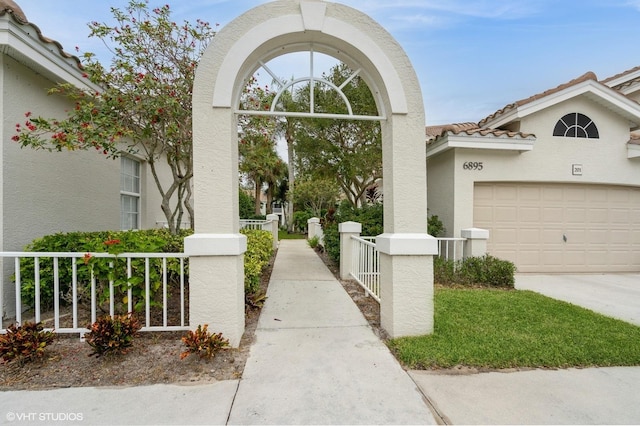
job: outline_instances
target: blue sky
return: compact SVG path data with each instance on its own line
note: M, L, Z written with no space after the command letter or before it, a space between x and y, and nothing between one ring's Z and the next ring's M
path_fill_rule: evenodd
M508 104L559 85L590 71L603 79L639 65L637 23L640 18L640 0L340 0L339 2L363 11L375 19L398 40L412 60L422 87L425 104L427 125L464 122L476 122ZM127 0L86 1L70 0L16 0L29 20L40 27L44 35L61 42L67 51L74 53L75 47L102 55L104 51L99 40L88 38L87 22L95 20L108 22L111 17L110 7L125 8ZM222 26L247 10L268 1L260 0L150 0L151 7L169 3L176 21L202 19Z

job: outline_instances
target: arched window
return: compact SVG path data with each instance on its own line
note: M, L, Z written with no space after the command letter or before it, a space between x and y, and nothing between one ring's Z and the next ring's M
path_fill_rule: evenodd
M599 133L596 125L590 118L583 114L579 113L570 113L561 118L557 123L554 129L553 136L586 138L599 138Z

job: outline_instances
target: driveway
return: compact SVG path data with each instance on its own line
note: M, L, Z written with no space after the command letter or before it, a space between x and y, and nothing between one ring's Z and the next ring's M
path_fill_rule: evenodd
M515 281L515 288L525 290L531 290L559 300L565 301L594 311L615 318L640 326L640 273L630 273L628 274L573 274L569 275L559 274L540 275L536 274L516 274Z

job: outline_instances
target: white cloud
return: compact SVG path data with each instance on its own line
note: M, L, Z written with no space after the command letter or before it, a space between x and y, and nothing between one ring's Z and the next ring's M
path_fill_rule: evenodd
M625 5L631 7L640 11L640 0L628 0Z

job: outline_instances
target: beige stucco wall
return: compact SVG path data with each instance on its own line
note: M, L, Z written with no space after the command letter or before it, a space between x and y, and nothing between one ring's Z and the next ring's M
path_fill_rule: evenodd
M142 160L143 158L133 156L139 161L141 161L141 208L140 228L145 229L160 228L164 226L167 220L161 209L162 198L154 179L150 165ZM166 163L166 159L163 155L160 159L156 160L157 174L164 190L168 189L173 181L172 173L169 167ZM182 221L184 226L189 224L189 218L185 209ZM174 195L171 205L173 209L176 198Z
M2 219L4 237L1 242L3 250L18 250L34 238L48 233L79 230L119 229L120 197L120 161L108 160L97 152L51 152L23 149L10 139L15 133L15 123L24 123L26 110L45 117L64 116L64 111L73 107L66 100L55 96L46 96L46 92L54 83L39 76L10 58L4 57L2 82L3 94L3 152L2 173L3 178L2 195L3 202Z
M451 165L455 158L455 151L451 150L427 159L427 180L428 188L427 195L428 215L437 215L442 222L445 228L445 234L441 236L453 237L454 225L455 186L454 169Z
M434 209L443 203L435 198L437 193L432 187L439 179L444 180L445 176L435 177L432 165L442 163L438 168L453 170L454 176L453 196L455 205L455 215L452 228L448 228L448 235L459 236L460 230L473 226L473 190L475 182L548 182L606 184L640 186L640 170L638 162L627 158L627 143L629 139L629 125L625 120L608 109L584 97L578 97L555 105L522 119L520 128L522 132L535 134L537 138L532 151L524 152L456 148L429 160L429 192L429 208ZM579 111L591 118L598 127L600 139L553 137L553 129L557 121L566 114ZM468 161L483 162L483 171L463 170L463 164ZM580 177L572 174L572 164L582 164L583 173ZM452 219L446 218L445 223L450 223Z

